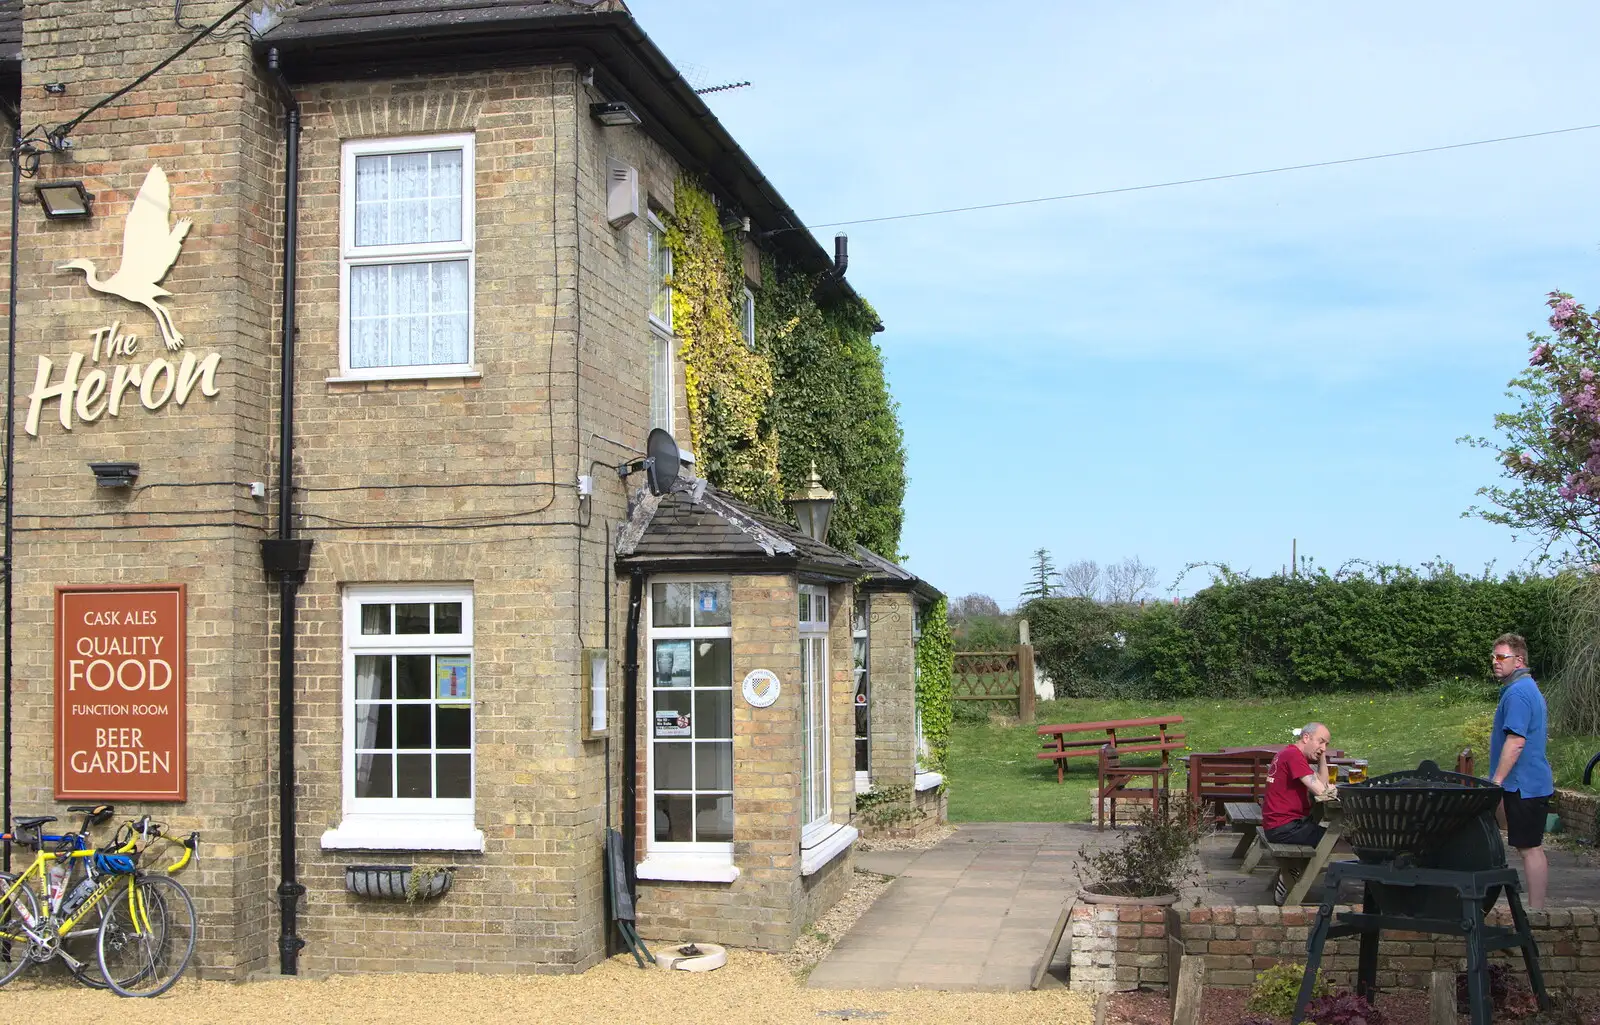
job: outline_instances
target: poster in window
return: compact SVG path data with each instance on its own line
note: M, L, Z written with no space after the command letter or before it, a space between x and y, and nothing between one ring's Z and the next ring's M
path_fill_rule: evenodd
M712 614L718 612L718 591L714 588L702 588L697 590L696 606L699 613Z
M655 687L689 687L691 683L692 645L691 640L656 641L654 658L655 666Z
M436 695L439 700L451 700L465 702L471 698L471 657L464 656L439 656L436 660Z
M691 716L687 713L680 714L677 710L658 709L655 713L654 720L654 737L659 738L687 737L691 736Z

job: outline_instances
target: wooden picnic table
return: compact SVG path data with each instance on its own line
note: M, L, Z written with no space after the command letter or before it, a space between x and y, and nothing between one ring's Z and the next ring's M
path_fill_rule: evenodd
M1342 809L1336 799L1316 802L1322 811L1322 824L1327 827L1321 841L1315 846L1277 844L1267 839L1264 827L1255 834L1255 845L1242 866L1242 871L1248 874L1256 867L1263 853L1271 854L1279 865L1279 872L1286 872L1297 864L1301 866L1298 875L1289 886L1283 906L1293 906L1302 903L1311 886L1321 878L1335 846L1342 837L1343 827Z
M1108 744L1128 752L1127 745L1144 744L1169 744L1183 740L1183 734L1169 733L1167 727L1184 722L1182 715L1169 715L1144 718L1038 726L1036 731L1044 740L1045 750L1038 753L1037 758L1055 761L1059 782L1063 782L1068 759L1075 757L1098 757L1101 747ZM1095 734L1089 737L1068 739L1069 733Z
M1328 761L1331 769L1338 768L1347 770L1342 774L1346 781L1351 781L1350 777L1356 775L1365 778L1369 763L1367 759L1348 756L1341 750L1328 751ZM1247 754L1259 752L1267 752L1275 754L1286 744L1281 746L1226 747L1219 749L1219 754Z

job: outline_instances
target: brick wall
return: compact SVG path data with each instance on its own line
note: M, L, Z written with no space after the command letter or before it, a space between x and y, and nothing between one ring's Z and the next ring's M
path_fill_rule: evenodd
M869 761L871 781L874 787L912 786L916 771L915 704L915 667L913 637L914 610L912 595L902 592L871 592L868 597L871 704Z
M1249 987L1257 972L1276 963L1305 960L1307 935L1316 913L1312 908L1244 907L1162 908L1079 904L1071 914L1071 989L1104 992L1168 983L1167 936L1177 937L1185 953L1206 958L1206 985L1224 987ZM1592 994L1600 993L1600 912L1593 908L1535 910L1528 912L1548 988ZM1463 941L1442 935L1396 932L1382 935L1378 980L1379 989L1426 989L1432 971L1459 971L1464 964ZM1353 987L1359 939L1352 937L1327 941L1321 965L1339 986ZM1502 905L1490 917L1491 924L1510 925L1509 914ZM1520 953L1511 951L1491 956L1511 959L1513 969L1521 971Z

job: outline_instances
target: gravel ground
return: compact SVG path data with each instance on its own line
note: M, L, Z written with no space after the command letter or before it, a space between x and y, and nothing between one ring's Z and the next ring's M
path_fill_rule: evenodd
M318 980L277 980L239 984L185 980L153 1003L124 1002L112 994L21 979L0 994L5 1021L113 1020L130 1014L198 1025L233 1025L240 1022L285 1022L302 1025L448 1025L508 1020L517 1022L620 1023L627 1025L814 1025L827 1021L866 1019L893 1025L975 1025L1024 1022L1030 1025L1091 1025L1094 1007L1088 997L1059 990L1018 993L956 993L921 990L859 992L806 990L790 967L776 956L732 950L726 967L706 974L639 969L623 954L577 976L422 974L339 976Z
M886 837L862 838L857 841L856 848L861 851L922 850L929 849L956 832L956 826L945 824L920 836L912 837Z

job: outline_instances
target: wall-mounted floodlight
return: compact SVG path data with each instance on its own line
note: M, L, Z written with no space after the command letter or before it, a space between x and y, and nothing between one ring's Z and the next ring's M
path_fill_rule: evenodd
M131 487L139 475L139 464L135 462L117 461L113 462L92 462L88 464L95 476L97 486L110 488Z
M39 183L35 187L43 211L50 220L88 219L92 216L92 198L79 179Z
M618 101L590 103L591 116L602 124L608 127L626 127L640 125L641 119L628 103Z

